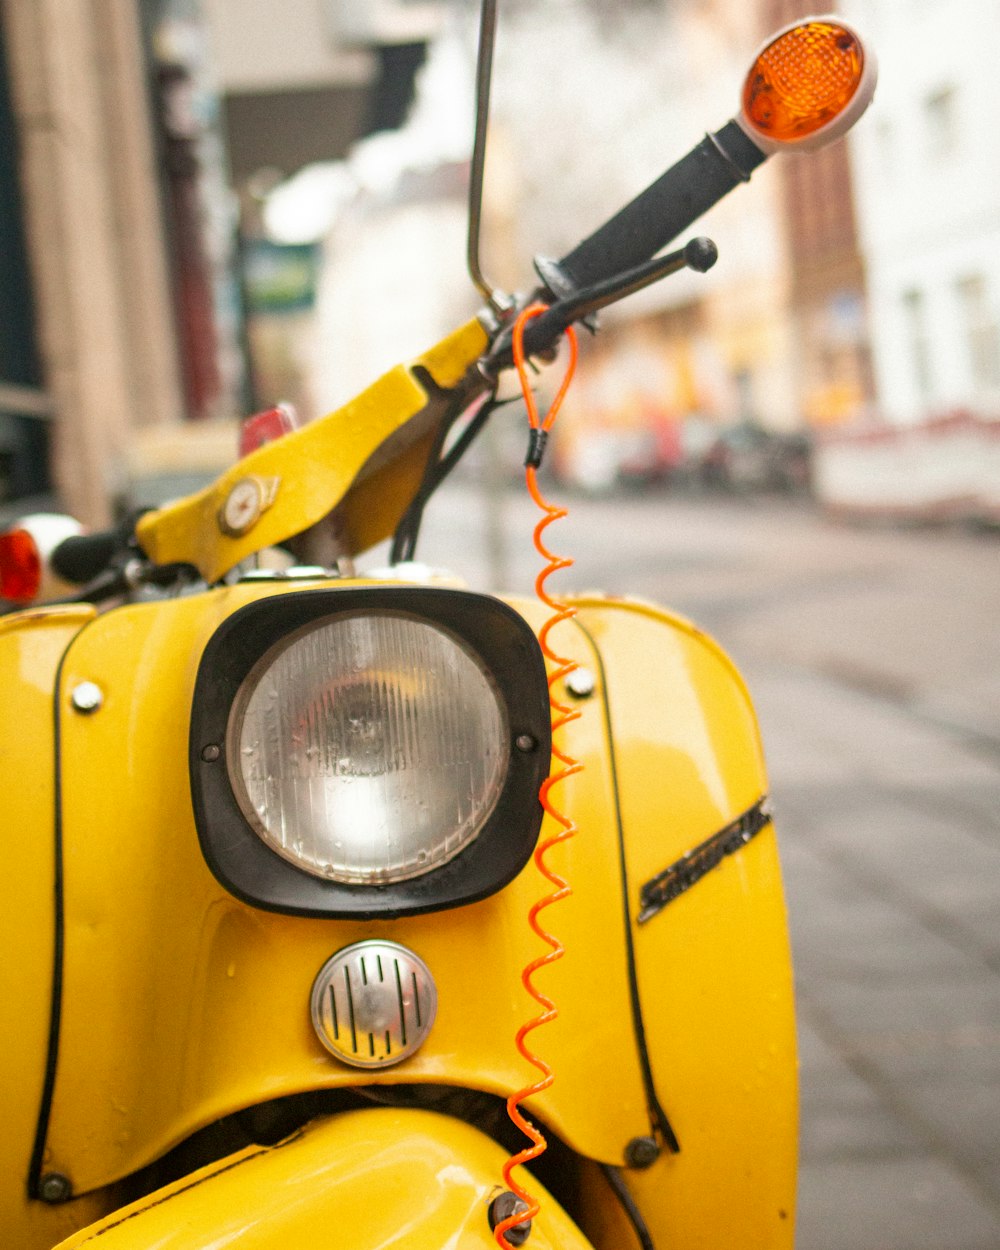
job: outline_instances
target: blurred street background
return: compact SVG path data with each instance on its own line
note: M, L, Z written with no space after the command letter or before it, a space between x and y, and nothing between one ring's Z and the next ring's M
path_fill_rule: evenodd
M90 525L229 462L244 415L285 400L307 421L335 407L396 361L418 352L477 309L479 301L464 271L467 177L472 134L477 3L462 0L48 0L1 0L0 22L0 502L54 489L69 511ZM843 0L876 49L881 73L874 105L849 137L814 154L774 157L697 225L717 243L721 260L706 276L684 271L609 310L584 356L576 389L584 401L551 452L563 479L588 490L683 479L739 490L807 491L829 512L897 519L997 520L1000 515L1000 136L1000 85L989 51L1000 43L1000 10L992 0ZM762 37L809 11L805 0L502 0L483 222L483 267L491 283L515 292L533 286L532 256L562 254L738 109L743 76Z
M835 5L873 40L882 72L874 105L850 137L812 156L775 157L697 226L717 242L721 259L709 275L679 274L615 308L582 347L580 372L548 455L553 490L573 503L564 546L579 561L562 585L654 598L699 621L736 657L759 703L784 851L799 991L803 1084L800 1250L972 1250L1000 1246L1000 281L1000 9L995 0L847 0ZM480 304L464 271L467 172L472 135L476 3L454 0L0 0L0 521L36 506L59 507L98 529L129 508L197 488L233 461L243 417L284 401L311 421L472 314ZM502 0L484 216L484 269L505 290L530 288L532 255L560 255L737 110L743 74L764 35L811 10L803 0ZM466 468L430 507L418 555L485 588L531 588L530 509L517 483L524 433L514 408L502 410Z
M551 492L570 514L547 532L554 550L577 561L549 587L631 594L669 605L708 629L737 660L757 704L767 756L790 912L798 1005L802 1106L798 1247L805 1250L995 1250L1000 1244L1000 634L1000 565L995 534L957 529L847 526L789 499L633 494L596 499ZM460 482L430 506L420 555L458 569L476 587L500 583L529 594L539 562L529 536L538 514L523 490L503 494L485 506L482 493Z

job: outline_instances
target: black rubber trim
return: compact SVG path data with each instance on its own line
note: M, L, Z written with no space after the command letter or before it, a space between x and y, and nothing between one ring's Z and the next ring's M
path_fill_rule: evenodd
M62 708L61 699L63 670L70 650L80 635L93 621L85 623L70 640L57 666L53 694L54 858L53 881L54 905L52 989L46 1060L36 1133L28 1172L27 1189L29 1198L42 1200L40 1185L54 1093L60 1040L65 943L65 913L63 847L62 760Z
M655 1250L655 1244L643 1217L632 1195L628 1189L621 1175L620 1169L610 1165L598 1164L615 1196L632 1226L642 1250Z
M673 1153L679 1153L682 1147L658 1098L653 1077L638 987L632 925L619 780L616 765L615 739L608 700L605 695L602 700L605 725L609 743L609 763L612 777L619 856L629 987L634 1031L648 1107L654 1129L658 1130L667 1149ZM608 690L602 655L596 641L577 616L575 622L590 643L596 658L602 690Z
M689 889L721 863L724 858L740 850L771 822L771 811L765 795L727 826L701 843L642 886L640 892L640 911L636 923L643 924L661 911L671 902Z
M551 723L545 667L538 641L526 620L500 600L471 592L428 587L368 586L283 594L249 603L227 618L206 645L198 670L192 708L189 762L195 819L203 854L214 875L227 890L251 906L284 914L344 919L393 918L442 910L478 901L500 890L520 872L535 848L542 817L538 791L548 773L551 755ZM495 806L476 839L449 862L418 878L386 885L349 885L313 876L272 851L251 827L235 796L226 764L226 737L230 711L242 683L264 654L288 635L323 618L381 611L403 613L440 626L462 640L492 675L505 706L512 746L507 777ZM525 736L535 741L534 749L523 751L512 745Z

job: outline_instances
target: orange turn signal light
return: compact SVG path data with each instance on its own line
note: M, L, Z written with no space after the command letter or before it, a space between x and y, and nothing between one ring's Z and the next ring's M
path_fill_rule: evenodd
M842 134L857 118L870 101L875 86L874 58L868 55L857 32L835 18L808 19L783 30L761 49L747 76L742 99L741 122L754 141L770 152L786 146L814 148Z
M33 536L26 529L14 529L0 535L0 599L22 604L30 603L39 595L42 579L42 562L40 552Z

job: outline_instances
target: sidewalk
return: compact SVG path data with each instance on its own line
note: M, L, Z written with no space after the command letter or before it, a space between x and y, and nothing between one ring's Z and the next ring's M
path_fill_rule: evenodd
M801 1250L993 1250L1000 1242L1000 928L997 922L1000 873L1000 771L996 761L953 732L926 724L872 696L840 689L828 680L753 668L747 674L756 698L768 753L792 928L800 1028L802 1104L799 1239Z

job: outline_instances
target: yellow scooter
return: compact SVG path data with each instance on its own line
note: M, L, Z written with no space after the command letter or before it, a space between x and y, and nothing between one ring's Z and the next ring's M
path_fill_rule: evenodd
M44 525L30 521L0 538L1 592L24 605L0 617L4 967L0 1005L5 1121L0 1147L0 1243L17 1250L253 1248L463 1250L500 1244L601 1250L792 1246L797 1124L792 981L779 870L755 715L739 675L720 649L687 621L645 603L580 596L547 635L551 609L536 601L492 598L420 578L411 560L424 503L489 415L497 380L516 358L551 359L570 324L683 266L706 269L716 257L707 239L662 257L662 248L779 147L809 148L844 133L874 90L874 58L846 22L818 17L787 28L763 47L748 76L740 112L560 262L538 261L537 316L488 288L484 313L326 418L260 445L207 489L109 533L43 539ZM349 560L392 534L396 572L382 579L353 577ZM474 182L480 181L493 5L486 0ZM539 916L541 845L561 900ZM290 549L298 562L278 573L252 565L266 548ZM508 1102L548 1139L540 1154L508 1116ZM84 589L41 603L49 573ZM529 447L529 472L540 463L543 436ZM539 1080L524 1051L553 1074Z

